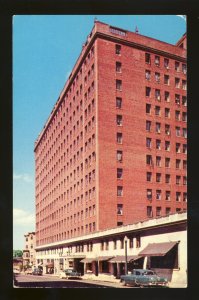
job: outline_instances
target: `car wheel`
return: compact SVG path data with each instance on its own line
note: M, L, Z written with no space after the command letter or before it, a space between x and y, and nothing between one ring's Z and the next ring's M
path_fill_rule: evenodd
M123 280L122 279L121 284L122 286L126 286L126 282Z

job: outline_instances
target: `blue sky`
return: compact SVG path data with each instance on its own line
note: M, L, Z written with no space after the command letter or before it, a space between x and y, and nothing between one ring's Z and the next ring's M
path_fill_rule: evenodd
M66 81L81 51L82 45L85 41L93 26L95 16L99 20L106 23L132 31L134 31L137 25L140 34L148 36L173 44L175 44L186 31L186 20L181 16L135 15L108 15L104 16L94 15L26 15L18 15L13 17L13 214L14 218L13 225L13 249L23 249L24 245L24 234L35 230L34 178L34 144L63 88Z

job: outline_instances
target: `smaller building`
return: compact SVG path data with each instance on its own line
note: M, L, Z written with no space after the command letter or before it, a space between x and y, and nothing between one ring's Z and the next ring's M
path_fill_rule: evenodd
M35 248L35 240L36 242L35 236L35 232L30 232L24 235L25 239L25 247L23 251L23 266L24 268L31 267L35 266L36 261L35 259L36 255Z
M36 253L37 265L42 265L45 274L52 272L58 275L61 270L68 268L74 268L85 276L97 278L120 278L121 275L136 268L149 268L155 271L162 276L166 276L171 284L177 285L181 287L185 287L187 283L187 214L183 212L163 217L153 219L115 228L97 232L89 235L64 241L58 245L53 243L45 246L36 247Z

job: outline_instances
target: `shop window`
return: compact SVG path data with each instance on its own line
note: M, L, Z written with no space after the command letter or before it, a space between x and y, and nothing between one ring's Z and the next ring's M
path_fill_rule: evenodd
M178 267L178 244L176 244L172 249L163 256L152 256L151 259L151 268L168 269L177 269Z

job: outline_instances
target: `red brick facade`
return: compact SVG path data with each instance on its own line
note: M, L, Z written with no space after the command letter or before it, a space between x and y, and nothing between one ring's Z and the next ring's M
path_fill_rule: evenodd
M186 50L180 44L186 42L185 35L176 46L107 25L96 21L95 25L59 98L44 128L35 144L36 174L36 228L37 246L59 241L97 231L137 222L152 217L173 213L177 210L186 210L186 70Z

